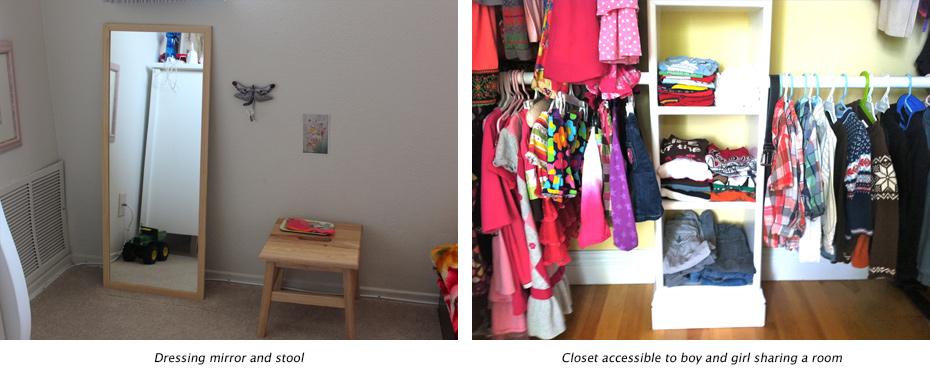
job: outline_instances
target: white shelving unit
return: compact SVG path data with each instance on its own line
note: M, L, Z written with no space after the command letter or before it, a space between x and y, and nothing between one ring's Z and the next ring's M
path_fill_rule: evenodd
M731 287L694 285L666 287L663 282L663 218L655 222L657 255L654 261L656 277L652 311L653 329L717 328L722 327L762 327L765 321L765 299L761 290L762 231L763 167L757 164L757 202L683 202L667 200L663 202L667 217L686 210L725 210L728 217L742 217L739 222L729 222L740 225L745 229L750 248L753 252L756 271L752 285ZM737 116L745 119L745 147L758 149L757 162L761 157L766 117L766 103L762 102L750 108L688 107L663 107L658 105L657 82L658 62L672 55L685 55L674 51L665 52L660 43L664 30L673 30L680 25L660 25L664 13L743 13L748 20L747 36L748 42L746 59L761 74L769 74L771 35L772 1L745 1L729 0L707 1L671 0L648 0L648 72L643 72L643 77L652 77L648 82L649 89L650 135L653 162L658 169L660 140L668 135L663 130L663 122L674 116ZM718 129L709 126L703 137L713 142ZM696 56L710 59L714 56ZM658 56L667 52L669 56Z

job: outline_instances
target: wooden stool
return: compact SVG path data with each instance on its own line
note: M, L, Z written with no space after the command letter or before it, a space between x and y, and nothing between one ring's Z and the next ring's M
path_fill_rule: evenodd
M263 290L258 334L258 338L264 338L269 317L271 301L344 308L346 319L346 339L355 339L355 300L359 298L358 271L362 225L335 223L335 233L331 236L320 236L282 231L280 227L285 218L279 218L273 228L259 256L260 260L266 261L266 267ZM311 293L281 290L284 269L294 269L342 273L343 277L344 296L336 296Z

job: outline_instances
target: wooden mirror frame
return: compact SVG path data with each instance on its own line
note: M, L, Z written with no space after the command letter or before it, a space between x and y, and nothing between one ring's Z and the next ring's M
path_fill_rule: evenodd
M103 78L102 93L102 154L103 254L103 282L105 287L193 299L204 299L204 291L206 220L207 182L210 94L212 51L212 26L174 25L114 24L108 23L104 25L102 74ZM203 93L201 143L198 233L198 241L197 292L192 292L114 281L110 279L110 259L111 255L110 242L110 205L109 172L110 118L109 100L110 52L111 34L115 31L200 33L204 35L203 48Z
M13 137L5 140L0 139L0 152L23 145L22 144L22 138L19 117L15 79L15 71L13 63L12 41L0 41L0 54L7 64L5 72L0 72L0 74L7 74L8 77L9 87L0 87L0 90L8 90L10 98L12 124L13 128Z

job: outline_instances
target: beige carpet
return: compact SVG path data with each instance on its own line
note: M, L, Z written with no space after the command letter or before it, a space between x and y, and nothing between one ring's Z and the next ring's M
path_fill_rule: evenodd
M125 262L121 258L111 263L111 280L126 283L151 286L169 289L196 292L197 288L198 258L190 256L171 255L166 260L147 265L138 260L133 262Z
M102 287L102 268L98 266L76 266L69 269L31 302L33 339L70 339L93 340L97 339L240 340L256 339L262 287L215 281L205 282L205 300L189 300L106 288ZM357 339L441 339L436 305L427 305L368 298L357 300L356 323ZM266 339L340 340L345 338L345 322L343 309L272 302Z

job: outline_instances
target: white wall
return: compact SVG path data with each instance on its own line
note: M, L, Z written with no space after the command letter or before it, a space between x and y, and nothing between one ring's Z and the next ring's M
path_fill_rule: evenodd
M5 186L33 172L58 161L59 157L55 123L52 110L52 103L41 6L39 0L23 1L1 0L0 5L0 40L12 41L19 114L23 145L0 154L0 187Z
M116 132L115 141L110 144L110 222L111 228L110 248L114 253L120 250L126 240L137 232L139 220L144 141L148 104L150 73L147 67L157 62L158 34L153 32L115 32L111 37L111 49L110 62L120 65L117 107ZM120 193L127 193L127 202L133 210L125 210L125 216L118 217L118 198ZM129 227L128 235L125 228Z
M70 237L76 260L100 260L102 241L100 135L101 113L102 31L104 22L213 25L213 62L207 214L207 276L212 275L259 281L265 267L257 257L276 217L291 216L364 224L360 277L363 294L388 290L427 300L439 295L427 250L456 240L457 109L456 104L456 3L452 1L203 1L162 4L109 4L96 0L76 1L42 0L54 110L58 117L59 151L68 166L67 189ZM303 113L331 114L329 155L302 154L301 123ZM276 83L272 101L258 104L256 122L250 122L230 83L235 80L258 85ZM287 279L297 283L312 280L339 286L341 277L327 274L291 274Z

